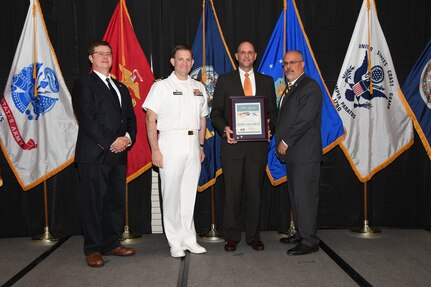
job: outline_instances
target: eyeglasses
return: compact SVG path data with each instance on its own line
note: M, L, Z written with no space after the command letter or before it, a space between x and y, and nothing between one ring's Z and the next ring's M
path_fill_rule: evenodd
M112 56L112 53L110 52L103 52L99 51L95 51L90 54L96 54L101 57L105 56L110 57Z
M294 65L298 63L303 62L302 60L293 60L291 61L284 61L283 66Z

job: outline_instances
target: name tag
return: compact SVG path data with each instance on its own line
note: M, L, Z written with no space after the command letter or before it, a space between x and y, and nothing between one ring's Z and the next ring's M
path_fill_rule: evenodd
M193 92L194 96L203 96L203 93L198 89L194 89Z
M173 95L182 95L184 94L180 91L175 91L174 90Z

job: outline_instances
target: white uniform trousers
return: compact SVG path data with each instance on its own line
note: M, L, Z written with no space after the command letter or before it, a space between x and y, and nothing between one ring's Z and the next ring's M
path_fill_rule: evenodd
M197 186L201 170L198 131L194 130L192 136L188 130L160 132L158 141L160 150L163 156L163 168L160 169L161 185L163 204L163 218L165 233L170 247L182 247L183 243L191 244L196 242L196 234L193 217L197 190Z

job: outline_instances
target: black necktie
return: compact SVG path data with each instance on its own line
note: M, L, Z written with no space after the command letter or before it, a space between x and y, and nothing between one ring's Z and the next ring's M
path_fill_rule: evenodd
M117 93L113 87L111 83L109 78L106 78L106 80L108 84L108 86L111 92L114 97L116 104L117 102L119 107L121 110L121 107Z

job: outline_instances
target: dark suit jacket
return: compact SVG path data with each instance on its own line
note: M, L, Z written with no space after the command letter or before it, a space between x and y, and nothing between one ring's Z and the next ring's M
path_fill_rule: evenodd
M275 133L277 144L282 140L289 146L285 156L279 155L280 159L291 162L313 162L322 160L322 147L320 125L321 127L322 95L321 90L317 82L303 74L290 89L279 108L276 124L276 129Z
M121 94L122 104L121 110L117 100L107 86L97 74L93 73L76 80L73 88L72 97L73 108L79 124L79 129L75 154L75 162L80 163L107 164L127 164L127 152L113 153L109 150L111 145L118 136L123 136L128 132L133 143L136 137L136 120L129 91L124 85L117 81L113 80Z
M223 135L225 127L231 124L230 105L229 97L234 96L245 96L241 82L239 71L237 70L220 76L217 81L216 87L212 104L211 118L213 125L220 135ZM236 144L228 144L226 140L221 140L221 157L236 159L243 158L246 154L257 160L267 160L267 142L240 142ZM256 96L265 96L267 99L267 111L269 115L271 131L273 131L277 112L274 82L271 77L255 72Z

